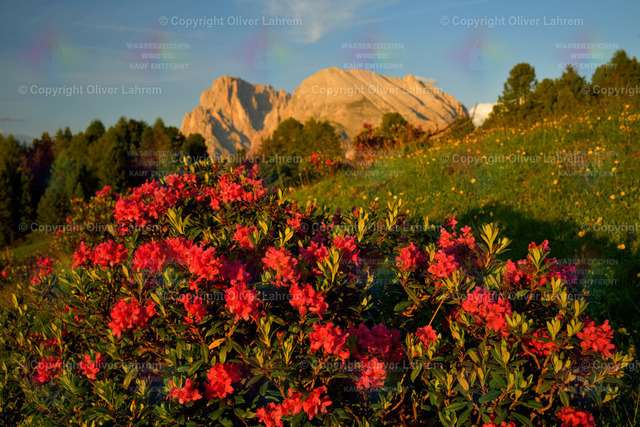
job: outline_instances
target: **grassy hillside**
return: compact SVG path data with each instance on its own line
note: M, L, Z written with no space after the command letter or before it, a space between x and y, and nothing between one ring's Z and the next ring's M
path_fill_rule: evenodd
M478 130L462 139L441 139L426 147L410 147L384 153L367 169L347 171L313 185L291 191L289 197L302 203L315 198L320 205L346 208L382 204L394 198L401 198L415 225L423 215L437 223L447 216L455 214L459 222L472 225L495 221L499 223L505 235L514 241L513 247L520 249L509 254L511 258L523 257L527 243L549 240L554 256L560 259L582 259L580 268L586 276L601 315L617 319L623 314L610 312L624 303L625 319L639 319L638 288L640 234L640 149L638 145L640 115L629 106L609 111L590 111L578 118L563 117L555 121L546 121L525 129L508 129Z
M640 169L640 115L637 107L624 106L607 111L589 111L577 118L565 116L555 121L545 121L528 128L477 130L462 139L441 139L426 147L411 147L384 153L368 168L347 171L313 185L292 190L288 197L302 203L316 199L318 204L341 208L368 206L372 203L383 205L392 199L401 198L410 218L409 225L420 226L425 215L433 223L440 223L445 217L455 214L460 223L474 226L488 222L498 222L504 235L513 240L508 258L523 259L528 244L548 239L554 256L567 262L578 261L578 270L583 275L581 283L590 294L589 314L595 318L610 319L618 333L616 345L634 352L640 337ZM623 397L599 414L599 425L638 425L640 404L640 376L637 369L629 369L628 389L622 391Z

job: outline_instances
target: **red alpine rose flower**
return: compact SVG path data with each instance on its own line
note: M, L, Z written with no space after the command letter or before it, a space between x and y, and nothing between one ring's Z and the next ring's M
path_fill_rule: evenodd
M316 291L311 285L305 283L300 286L293 284L290 288L290 293L292 297L290 304L296 308L303 318L308 312L313 312L318 314L320 318L327 310L328 304L324 302L325 298L321 293Z
M612 357L612 351L616 351L616 347L610 342L613 338L613 331L607 319L601 326L595 326L594 322L588 319L584 321L584 327L576 334L577 338L582 339L581 346L584 352L600 353L603 360L608 357Z
M133 329L146 328L149 318L156 314L157 314L154 308L155 304L148 300L145 307L141 306L137 300L133 299L128 302L122 299L120 299L111 311L110 315L113 320L107 325L112 328L113 335L121 339L121 334L124 329Z
M91 379L96 380L96 373L100 372L100 367L103 366L106 361L106 357L102 356L101 353L97 353L95 361L92 361L90 355L84 355L81 362L78 363L79 368L79 372L86 375Z
M193 296L189 293L190 294L182 294L178 300L179 302L183 303L184 307L187 312L187 316L184 317L185 323L190 324L196 323L197 324L201 323L204 317L208 312L202 304L202 298L199 296Z
M84 241L81 241L78 246L77 251L73 254L74 262L70 265L74 268L76 267L87 266L91 263L91 256L92 252L90 248L86 245Z
M585 411L577 410L570 408L563 407L561 411L555 414L558 419L562 422L561 427L594 427L596 426L593 415Z
M233 393L234 389L231 385L240 380L241 376L240 370L237 364L233 363L227 363L221 364L219 363L212 366L207 374L208 381L205 385L206 388L205 393L206 398L210 400L217 398L223 399L229 394Z
M49 358L45 358L38 362L38 364L36 368L37 372L37 376L34 376L34 381L41 384L45 383L49 381L53 378L58 378L60 373L62 370L62 363L61 359L55 356L50 356Z
M432 325L427 325L427 326L420 328L416 331L416 335L420 340L425 347L427 347L432 343L436 342L438 338L436 331L430 326Z
M40 257L37 263L37 270L34 274L31 280L31 284L38 284L42 283L41 276L46 276L52 272L52 267L54 262L52 258L46 257Z
M225 292L225 297L227 309L232 313L235 314L235 320L237 321L241 318L248 321L250 317L256 320L259 313L260 302L259 300L257 291L254 289L248 289L245 283L240 283L228 288Z
M268 427L285 427L281 420L285 413L281 404L275 404L274 402L270 402L267 406L263 408L259 408L256 412L257 417L259 418L261 423Z
M317 323L313 325L314 332L309 333L309 338L311 342L310 348L313 353L323 347L326 353L335 355L339 357L344 361L349 357L350 353L347 347L348 343L349 335L347 332L343 333L338 326L334 327L332 322L330 322L323 326Z
M276 280L275 284L278 288L287 284L295 283L299 278L299 273L296 271L297 267L297 260L291 257L291 254L284 248L269 247L266 254L262 259L265 266L276 271Z
M184 404L189 402L198 400L202 398L198 390L193 386L197 385L190 379L186 379L184 386L180 388L176 388L173 381L170 381L170 385L171 389L166 399L168 400L177 398L180 404Z
M399 256L396 257L396 265L403 271L413 271L424 263L426 257L424 253L411 242L408 246L399 250Z
M341 250L343 263L345 260L357 267L360 259L359 256L359 251L356 244L355 238L349 235L345 235L344 237L336 236L333 240L335 247Z
M383 386L386 378L386 371L384 368L384 363L379 361L376 357L369 359L365 359L362 363L360 376L356 384L357 388L362 389L368 389L377 388Z
M322 386L311 391L311 392L307 398L302 404L302 408L307 414L311 421L318 413L327 414L327 408L332 403L327 396L320 396L325 393L327 390L326 386Z
M127 251L125 248L124 244L118 244L112 240L108 240L110 241L102 243L95 247L90 257L94 265L101 266L104 270L107 267L113 268L127 259L128 255Z
M239 243L242 248L250 249L254 249L254 247L249 238L249 237L253 232L257 231L257 227L254 226L250 227L246 227L236 224L236 231L234 234L234 240Z
M506 316L511 315L511 307L509 302L499 296L496 296L494 292L490 292L477 286L472 293L468 293L461 306L461 310L465 311L471 315L475 320L476 324L485 326L494 332L500 332L503 337L509 336L508 325L506 321Z

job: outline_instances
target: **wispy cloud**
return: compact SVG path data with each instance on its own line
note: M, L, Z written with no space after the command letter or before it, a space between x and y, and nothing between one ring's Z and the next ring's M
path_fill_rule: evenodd
M415 76L416 79L424 83L435 87L438 83L438 80L434 78L427 78L420 76Z
M4 115L0 115L0 121L14 121L18 122L23 121L23 119L17 118L15 118L11 116Z
M313 43L331 31L339 28L344 30L358 23L358 14L363 12L372 7L382 6L389 3L381 0L321 0L266 0L267 13L283 17L301 19L302 25L298 27L293 27L299 37L299 41L303 43Z

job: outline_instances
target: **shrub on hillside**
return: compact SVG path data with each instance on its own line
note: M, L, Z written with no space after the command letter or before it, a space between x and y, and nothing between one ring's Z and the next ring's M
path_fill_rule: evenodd
M253 168L222 172L218 165L194 164L185 173L145 184L115 201L113 217L119 232L77 244L72 270L58 275L51 273L51 260L41 260L30 284L18 284L13 310L4 312L0 320L0 421L19 425L98 424L111 425L304 425L406 425L415 424L472 425L543 424L593 425L584 398L586 392L596 404L614 398L630 356L619 353L611 343L613 332L607 321L595 322L584 317L585 306L573 269L560 265L550 256L547 243L530 245L527 259L504 263L497 258L510 243L490 224L475 233L468 227L460 228L452 217L436 234L432 225L418 232L407 225L400 200L386 207L331 214L311 204L301 207L266 189Z
M308 120L303 124L292 117L281 122L270 137L263 141L258 155L261 176L270 184L274 184L284 187L300 184L303 180L304 168L308 162L308 158L314 153L321 153L333 159L344 157L340 139L332 125L327 121L317 121L312 118Z

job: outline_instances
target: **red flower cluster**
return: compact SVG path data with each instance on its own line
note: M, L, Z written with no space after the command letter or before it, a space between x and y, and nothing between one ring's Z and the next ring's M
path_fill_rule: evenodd
M245 197L245 191L243 187L239 184L231 181L228 175L225 175L220 178L219 183L221 198L223 203L225 204L236 201L242 201Z
M194 197L197 193L197 182L195 174L186 173L184 174L173 174L165 177L164 180L165 184L175 190L177 194L179 194L185 197Z
M352 327L349 330L349 334L354 335L358 337L356 346L353 353L354 357L361 361L366 359L372 356L376 356L383 360L390 362L397 362L403 359L402 350L402 344L399 339L400 335L400 331L393 329L389 329L381 323L369 329L365 324L360 324L358 328Z
M319 274L322 272L316 268L318 263L322 263L328 258L329 254L328 250L323 243L319 243L312 240L307 248L301 248L300 250L301 258L306 260L309 266L311 267L314 274Z
M562 422L561 427L594 427L596 426L593 415L585 411L575 410L575 409L563 407L561 411L555 414L558 419Z
M360 389L364 389L377 388L383 386L386 378L386 371L384 368L384 363L379 361L375 356L374 358L366 359L361 363L360 370L360 376L355 386Z
M165 265L166 265L174 260L169 247L163 242L152 241L142 245L136 250L133 262L133 268L137 270L148 270L152 275L163 271Z
M31 280L31 284L39 284L42 283L41 276L47 275L51 273L54 260L48 257L40 257L37 263L37 270L34 274Z
M349 334L345 332L342 332L339 326L335 326L330 322L323 326L318 323L313 325L314 332L309 333L309 338L311 342L310 351L315 352L323 347L326 353L335 355L339 357L344 361L349 357L350 353L347 347L349 338Z
M177 205L180 193L176 190L169 188L162 187L158 181L146 182L140 186L135 188L131 196L119 199L116 203L114 211L116 219L121 226L121 233L126 233L128 230L127 224L135 224L141 227L145 227L150 222L157 219L166 212L166 210Z
M100 266L104 269L108 267L112 268L126 260L128 256L127 250L125 248L124 244L117 244L113 239L96 246L90 256L90 258L94 265Z
M247 227L236 224L236 231L233 236L235 241L239 243L242 248L250 249L254 249L254 247L250 240L248 236L252 234L257 231L257 227L253 226L251 227Z
M587 352L600 353L603 360L608 357L612 357L612 351L616 350L616 346L610 343L613 337L613 331L607 319L601 326L595 326L594 322L588 319L584 321L584 327L575 335L582 340L581 345L583 352Z
M322 386L311 391L306 399L303 400L300 392L295 392L289 389L287 393L289 397L281 404L270 403L264 408L257 409L257 416L263 424L268 427L283 427L282 417L286 415L291 415L295 416L303 410L311 421L318 413L327 414L327 408L332 403L327 396L322 396L327 390L326 386Z
M386 326L381 323L369 329L366 325L360 324L358 328L351 327L348 334L357 336L357 341L353 353L354 358L360 363L360 377L355 385L360 388L373 388L382 386L386 377L386 371L383 364L390 362L399 362L402 358L402 345L399 339L400 331L393 329L389 330Z
M257 168L255 167L249 171L247 177L243 177L239 174L243 169L243 167L236 169L232 174L224 174L218 181L219 189L219 193L222 203L236 202L237 201L254 202L259 200L269 191L263 185L262 180L258 179L257 172ZM246 190L244 185L250 186L251 190ZM211 193L212 199L213 206L215 196ZM233 181L241 181L239 183Z
M428 272L435 275L440 278L445 278L450 277L457 267L458 269L458 264L456 263L454 255L448 255L442 250L438 250L434 256L434 262L428 267Z
M33 344L37 346L41 343L45 344L44 345L44 348L50 348L54 347L57 343L57 339L53 337L49 339L46 339L41 335L37 332L35 333L31 333L26 337L33 339Z
M344 237L336 236L334 237L333 242L334 246L340 250L342 254L342 262L346 261L350 264L357 266L360 259L359 256L359 251L356 244L355 238L349 235L345 235Z
M432 325L428 325L420 328L416 331L416 337L418 337L424 346L427 347L431 344L437 341L438 337L436 331L430 326Z
M457 223L454 216L446 220L452 229L451 233L447 232L445 228L441 228L438 244L441 249L446 249L448 253L460 252L466 249L475 249L475 239L471 233L471 227L466 226L461 229L462 235L458 236L454 228Z
M217 398L223 399L229 394L233 393L234 389L231 384L241 380L241 373L237 364L231 363L218 363L211 367L207 374L208 382L204 384L206 388L205 393L206 398L210 400Z
M70 265L74 268L84 266L88 266L91 260L91 256L92 252L90 248L86 245L84 241L81 241L78 246L77 251L73 254L74 262Z
M117 195L113 191L112 187L107 185L100 190L96 191L95 195L98 199L102 199Z
M291 218L286 219L286 222L293 230L298 231L305 231L301 229L302 224L302 220L303 216L300 212L295 212L291 209L289 209L284 212L292 214Z
M577 284L578 279L575 265L564 265L558 264L556 258L546 258L543 263L546 268L538 280L537 286L542 287L546 285L554 279L559 279L569 285L573 285ZM530 288L533 278L533 272L536 270L530 253L525 260L520 260L515 263L510 260L507 261L504 276L506 281L522 288ZM542 244L536 245L533 241L529 246L529 250L536 249L540 249L547 253L551 250L546 239Z
M542 356L546 357L551 351L555 351L557 349L557 345L553 342L551 342L547 331L543 329L540 329L532 334L532 338L525 338L524 343L530 352L536 355ZM542 341L539 338L549 339L549 342Z
M293 284L290 288L290 293L292 297L290 304L297 309L301 316L304 317L309 312L317 313L320 318L327 310L328 304L324 302L325 298L321 293L316 291L311 285L304 283L300 288L297 284Z
M201 280L215 281L219 280L220 270L222 267L222 262L216 258L215 250L212 246L204 250L201 246L194 245L189 250L187 255L188 259L188 265L190 272L199 277L191 285L191 289L197 291L198 282L203 281Z
M223 266L222 262L217 258L213 247L205 249L202 246L194 245L192 241L181 238L170 238L163 242L154 241L144 244L137 249L133 263L133 268L149 270L152 274L161 273L165 266L171 263L188 267L190 273L198 277L191 283L190 288L197 292L198 288L198 283L203 280L216 281L220 279L221 270Z
M246 266L239 261L236 260L232 261L228 261L222 257L222 269L221 271L223 276L230 281L231 285L241 284L245 284L245 285L249 283L250 275L246 270Z
M58 378L60 373L62 369L62 363L61 359L55 356L51 356L48 358L44 358L38 362L36 369L38 374L34 376L34 381L38 383L42 384L47 382L53 378Z
M455 227L457 223L454 216L446 219L446 223L453 230L450 234L444 227L440 231L440 237L438 241L439 249L434 256L434 260L428 269L428 272L442 279L450 277L453 272L464 264L464 260L469 258L469 254L475 250L475 239L471 233L470 227L466 226L461 229L462 234L458 237ZM440 287L440 284L435 285Z
M179 302L183 303L184 307L187 312L187 316L184 317L185 323L190 324L194 323L198 324L202 322L204 316L208 314L207 310L206 310L202 304L202 298L199 296L193 296L189 293L190 294L182 294L178 300Z
M100 372L100 368L106 361L106 357L102 356L101 353L97 353L95 361L92 361L90 355L84 355L81 362L77 365L80 367L79 372L86 375L91 379L96 380L96 373Z
M276 280L275 285L279 287L283 286L287 283L291 284L297 282L299 275L297 271L297 260L291 257L291 254L284 248L269 247L266 254L262 259L265 266L276 271Z
M496 417L496 415L494 414L489 415L491 422L489 423L483 423L482 427L516 427L515 423L511 422L503 421L499 424L496 424L494 421Z
M463 301L461 309L472 315L478 325L484 324L488 328L494 332L499 332L504 336L509 336L506 316L512 314L510 303L506 300L480 287L476 287L472 293L467 293L465 301Z
M396 265L403 271L408 271L412 272L423 265L427 259L425 254L411 242L408 246L399 250L399 256L396 257Z
M186 379L184 386L180 388L176 388L173 381L170 381L170 386L171 388L166 400L178 398L179 403L182 404L201 399L202 397L197 389L198 388L194 388L195 384L191 379Z
M227 289L225 292L226 308L233 314L235 314L235 320L237 321L241 318L248 321L250 317L256 320L260 313L259 309L260 303L256 289L248 289L246 283L239 283Z
M110 314L113 320L108 325L112 330L113 335L121 339L121 334L124 329L145 328L150 317L157 314L154 308L155 304L148 300L145 307L141 306L139 302L135 299L131 299L128 303L121 298L115 305Z

